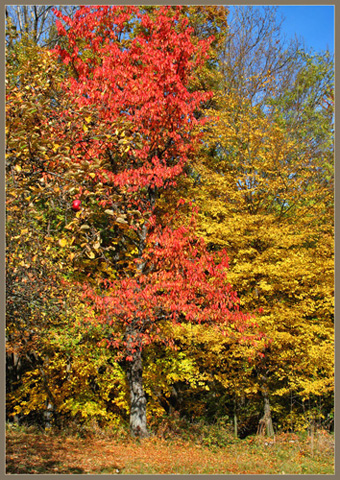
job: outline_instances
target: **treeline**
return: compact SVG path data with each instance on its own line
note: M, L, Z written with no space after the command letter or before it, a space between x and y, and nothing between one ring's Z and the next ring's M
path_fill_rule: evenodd
M281 429L295 431L317 425L333 429L334 312L333 255L334 173L333 169L334 71L330 52L312 53L297 41L285 42L273 7L236 7L230 22L228 8L215 6L155 7L70 7L24 6L6 8L6 239L6 292L7 296L6 355L7 420L62 426L72 419L79 424L95 420L101 427L129 422L133 434L146 434L146 425L137 422L144 414L149 424L168 416L209 422L227 421L239 436Z

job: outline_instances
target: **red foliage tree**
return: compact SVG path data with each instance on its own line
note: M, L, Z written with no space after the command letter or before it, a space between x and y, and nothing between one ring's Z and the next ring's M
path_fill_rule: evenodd
M112 338L108 341L125 355L131 403L130 424L132 435L147 436L146 411L146 400L142 379L142 349L151 342L167 337L163 327L168 321L207 322L221 324L226 332L229 324L243 332L248 324L248 317L239 311L239 300L226 280L227 258L225 251L215 255L208 252L203 241L195 236L194 220L187 226L179 225L179 217L172 221L161 212L157 203L162 193L175 187L199 141L199 125L203 123L196 114L202 102L211 97L209 93L191 90L190 83L193 73L204 64L209 41L193 42L192 31L180 14L180 7L161 7L152 19L146 14L141 14L137 6L80 7L73 19L57 14L66 23L67 31L59 20L58 31L64 38L64 47L57 47L56 51L65 64L71 66L71 75L64 83L65 92L72 100L73 106L62 115L65 124L72 125L71 133L65 128L60 136L70 147L69 156L73 165L53 160L53 167L74 170L86 160L91 172L83 174L95 192L99 182L105 189L105 195L96 199L102 208L111 208L112 221L124 229L125 251L134 256L133 268L119 270L115 279L105 279L105 296L86 286L86 295L97 310L99 319L112 325Z

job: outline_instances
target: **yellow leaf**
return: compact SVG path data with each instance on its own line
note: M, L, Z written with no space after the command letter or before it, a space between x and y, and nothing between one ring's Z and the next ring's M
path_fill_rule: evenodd
M64 238L59 240L59 244L61 247L65 247L67 244L67 240Z

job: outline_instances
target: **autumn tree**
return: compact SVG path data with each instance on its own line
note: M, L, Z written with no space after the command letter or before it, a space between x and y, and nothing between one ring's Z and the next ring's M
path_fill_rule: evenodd
M7 52L6 63L6 267L6 414L8 419L18 422L27 421L47 426L52 424L62 426L72 418L79 424L91 418L99 422L118 422L127 416L128 405L123 371L119 365L113 362L111 352L97 346L103 335L103 328L93 327L84 332L78 321L89 315L81 298L81 291L77 285L66 282L73 271L72 261L64 256L62 231L75 214L72 208L72 188L80 185L63 177L51 175L48 179L45 161L60 156L56 124L61 106L65 108L63 92L59 86L66 72L46 48L38 46L32 37L23 33Z
M50 379L46 369L46 359L54 355L50 343L50 335L54 335L57 329L65 325L65 313L72 302L61 282L64 266L58 257L57 241L54 236L65 219L62 199L58 207L54 203L57 186L46 184L43 177L44 169L42 154L50 149L53 155L50 126L42 121L49 113L49 106L57 96L57 84L60 70L48 51L38 47L29 36L24 36L7 53L6 100L6 286L6 333L7 371L8 413L13 413L13 407L20 404L19 390L26 387L23 377L35 371L40 383L39 409L44 412L47 404L55 405L53 390L49 384ZM22 399L28 403L27 398Z
M67 158L51 162L49 169L70 179L85 180L77 195L85 207L66 228L76 236L83 228L96 237L101 263L110 264L109 274L99 269L93 275L93 281L85 287L85 294L97 312L98 320L112 327L108 345L122 352L130 389L130 423L132 435L147 436L145 393L142 378L142 354L144 347L158 339L172 342L168 322L205 322L219 325L226 334L233 328L244 333L250 319L239 310L239 300L225 279L228 262L225 250L216 255L209 254L203 241L195 235L194 217L184 226L179 215L170 218L157 208L162 192L173 191L199 141L197 126L203 123L194 116L200 104L210 96L208 92L188 89L191 77L205 61L209 40L194 41L186 20L180 17L180 8L161 7L152 19L148 14L141 14L137 7L81 7L71 19L56 12L68 29L58 22L58 33L66 37L66 46L55 50L64 63L70 66L71 77L64 82L65 95L73 102L61 115L65 127L60 130L60 142L68 147ZM134 37L127 36L132 23L135 29ZM96 258L95 248L89 252L89 258ZM103 219L100 230L97 218ZM93 211L100 212L94 219Z
M265 358L258 361L247 373L248 385L234 380L247 396L255 398L262 392L264 405L268 412L268 401L276 403L278 419L286 407L287 419L290 406L289 396L295 395L302 399L322 398L330 405L333 385L333 363L330 358L321 366L319 360L332 351L333 333L333 178L332 173L333 141L332 110L324 104L332 97L332 61L326 56L312 56L302 53L298 62L301 66L292 75L290 89L278 91L262 105L252 103L252 96L237 98L226 83L224 95L220 95L213 129L207 128L204 147L195 168L199 181L191 180L192 196L200 206L200 229L211 249L227 248L230 258L230 277L241 297L241 302L249 312L261 306L263 313L258 320L273 342L265 352ZM238 358L238 346L227 358ZM234 369L230 364L226 376ZM293 421L302 422L295 417Z

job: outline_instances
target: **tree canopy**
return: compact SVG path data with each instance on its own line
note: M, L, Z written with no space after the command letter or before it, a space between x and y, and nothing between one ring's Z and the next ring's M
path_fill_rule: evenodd
M305 428L311 421L328 422L333 416L333 211L334 71L329 53L311 54L294 42L285 50L273 8L239 8L231 25L226 7L83 6L72 9L34 7L7 8L6 130L7 234L7 416L12 418L60 424L72 416L80 423L94 418L103 425L129 421L132 435L146 436L148 419L175 411L193 418L205 416L210 422L226 416L245 433L247 421L255 416L259 431L281 428Z

